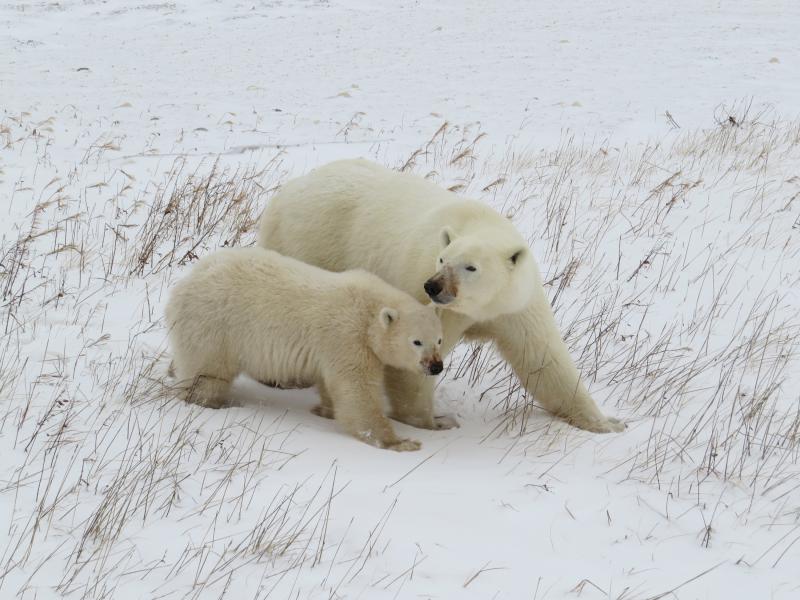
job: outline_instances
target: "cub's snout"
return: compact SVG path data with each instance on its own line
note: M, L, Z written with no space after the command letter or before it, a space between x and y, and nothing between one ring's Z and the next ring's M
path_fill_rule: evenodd
M437 354L430 358L422 361L422 365L425 372L430 375L436 375L440 374L443 370L443 363L441 357Z

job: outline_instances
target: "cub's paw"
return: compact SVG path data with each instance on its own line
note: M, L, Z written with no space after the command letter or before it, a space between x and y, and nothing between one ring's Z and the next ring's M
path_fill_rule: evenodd
M407 451L416 451L421 448L421 444L419 441L411 439L400 439L395 442L392 442L384 445L384 448L387 449L400 452Z
M186 403L194 404L206 408L217 409L237 407L241 406L240 402L232 400L226 397L206 397L191 395L185 398Z
M310 409L312 413L318 416L330 419L334 419L334 412L332 408L327 407L320 404L321 405L317 405Z
M434 416L434 429L443 430L455 428L459 428L460 426L456 419L449 415L443 415L439 416Z
M388 416L393 419L420 429L439 430L450 429L455 427L459 427L458 422L452 416L446 415L436 417L428 416L424 417L405 415L398 415L393 413Z

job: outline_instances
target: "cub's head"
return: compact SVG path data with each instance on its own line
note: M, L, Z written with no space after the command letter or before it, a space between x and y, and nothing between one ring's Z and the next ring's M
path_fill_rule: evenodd
M531 301L539 279L538 269L528 247L516 231L504 232L502 236L491 230L474 231L460 236L451 227L444 227L440 234L440 250L436 258L435 272L424 284L424 290L434 303L468 316L478 321L488 320L501 315L520 311Z
M425 306L410 298L396 307L384 307L380 309L369 331L371 349L384 364L400 369L415 371L429 375L437 375L444 369L441 356L442 330L441 322L432 305Z

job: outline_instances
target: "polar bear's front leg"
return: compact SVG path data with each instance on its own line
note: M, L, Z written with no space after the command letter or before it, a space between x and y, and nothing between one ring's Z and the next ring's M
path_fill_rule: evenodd
M502 316L490 322L477 324L467 331L468 338L494 341L501 355L509 362L515 373L530 394L548 411L565 419L571 424L579 428L599 433L618 432L624 430L625 426L620 420L603 414L588 393L562 339L547 298L542 290L528 307L520 313Z
M433 377L417 374L413 372L386 367L384 371L385 388L390 404L391 410L390 417L396 420L419 428L430 429L448 429L459 426L457 421L449 416L434 416L433 411L434 387L435 381Z
M381 387L379 383L341 381L328 378L321 387L332 402L334 419L341 424L351 435L375 447L401 451L409 451L418 450L421 446L420 442L410 439L401 438L396 435L391 423L383 413L381 405Z

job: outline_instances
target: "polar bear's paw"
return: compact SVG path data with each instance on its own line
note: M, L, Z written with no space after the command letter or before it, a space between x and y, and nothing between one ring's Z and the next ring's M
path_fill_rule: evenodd
M574 417L569 420L570 424L578 428L596 433L612 433L621 432L625 430L627 426L623 421L615 417L590 418L582 417Z
M411 439L399 439L395 442L387 443L384 447L387 449L396 451L400 452L407 451L416 451L421 448L421 444L419 441Z

